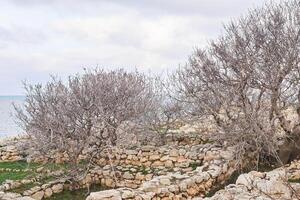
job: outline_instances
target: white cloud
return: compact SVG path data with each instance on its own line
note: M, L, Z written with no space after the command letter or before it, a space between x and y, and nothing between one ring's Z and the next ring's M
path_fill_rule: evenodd
M264 0L224 0L173 0L131 1L117 0L113 1L107 0L49 0L45 1L35 0L1 0L0 7L0 85L5 85L5 81L10 83L10 91L21 92L20 80L29 79L33 81L45 81L49 73L60 74L64 76L81 71L83 67L93 67L98 66L107 68L122 67L129 69L137 68L146 71L150 69L157 71L168 69L173 69L186 61L195 46L204 46L208 40L216 38L222 28L222 23L243 13L250 7L263 4ZM0 95L9 92L4 87L0 87Z

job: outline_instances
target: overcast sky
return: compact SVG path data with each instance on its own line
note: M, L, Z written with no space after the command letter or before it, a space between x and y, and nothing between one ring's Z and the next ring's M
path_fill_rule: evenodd
M250 8L261 6L268 0L0 0L0 95L14 95L23 94L22 81L26 80L31 83L46 82L49 78L49 73L65 77L70 74L81 72L83 68L98 67L109 69L121 67L130 70L134 69L158 72L174 69L185 62L195 47L204 47L209 40L216 38L222 31L222 24L238 17Z

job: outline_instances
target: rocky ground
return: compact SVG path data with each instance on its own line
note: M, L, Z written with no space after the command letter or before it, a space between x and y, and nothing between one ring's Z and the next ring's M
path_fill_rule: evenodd
M194 135L187 139L188 135L176 137L170 137L165 145L159 147L153 146L145 146L128 149L119 147L110 149L110 156L106 153L100 154L94 159L98 166L90 170L80 184L84 188L94 184L104 186L108 189L91 193L86 199L91 200L140 199L148 199L165 200L169 199L220 200L243 200L258 199L262 200L277 199L300 199L300 161L294 161L289 165L266 172L253 171L248 173L239 175L235 182L234 177L237 173L235 169L234 151L232 147L221 147L207 140ZM63 174L63 170L56 167L42 166L34 163L31 168L14 168L12 163L23 163L30 157L31 163L35 159L26 152L26 145L20 145L19 140L26 144L23 138L19 139L8 140L0 144L0 176L8 175L15 179L3 181L0 187L0 199L7 200L33 200L50 199L56 194L63 193L70 189L70 184L63 179L58 177ZM67 159L63 154L57 156L57 161L61 162ZM36 161L41 161L43 157L36 157ZM23 176L25 172L33 176ZM6 168L1 166L1 162L5 163ZM73 199L73 197L67 197L66 199Z
M192 192L187 192L191 196L175 195L164 196L168 193L173 193L177 190L186 191L189 184L195 185L193 187L199 188L203 187L202 182L208 174L204 171L201 171L200 168L197 169L198 173L194 183L192 180L187 182L184 181L185 184L179 183L177 188L169 181L172 179L171 175L164 177L158 177L151 181L144 183L138 190L132 190L125 188L104 191L91 193L87 200L100 200L104 199L108 200L125 199L182 199L205 200L251 200L255 199L260 200L298 200L300 195L300 161L295 161L289 165L275 169L269 172L262 172L252 171L248 173L240 175L234 184L228 184L225 188L218 191L211 197L196 197L192 198ZM165 184L165 188L161 186ZM160 191L158 195L156 191Z

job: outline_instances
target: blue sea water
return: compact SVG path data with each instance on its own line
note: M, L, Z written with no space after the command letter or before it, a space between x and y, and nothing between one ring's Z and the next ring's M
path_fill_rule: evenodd
M15 122L16 120L14 116L14 109L12 103L14 103L18 105L22 105L24 101L25 97L23 96L0 96L0 137L14 136L15 135L22 134L22 130Z

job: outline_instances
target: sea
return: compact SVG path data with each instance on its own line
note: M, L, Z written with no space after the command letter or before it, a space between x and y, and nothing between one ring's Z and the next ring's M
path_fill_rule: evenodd
M25 98L25 96L0 96L0 138L15 136L19 135L23 133L22 129L18 126L16 122L16 118L14 116L15 114L13 104L14 103L21 106L23 105Z

